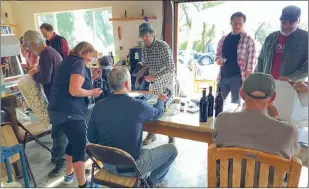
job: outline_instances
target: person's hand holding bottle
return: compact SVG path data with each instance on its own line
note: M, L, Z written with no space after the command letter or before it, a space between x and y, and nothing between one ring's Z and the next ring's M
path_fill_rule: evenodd
M99 96L102 92L103 91L99 88L95 88L91 90L91 97L95 97L95 98Z

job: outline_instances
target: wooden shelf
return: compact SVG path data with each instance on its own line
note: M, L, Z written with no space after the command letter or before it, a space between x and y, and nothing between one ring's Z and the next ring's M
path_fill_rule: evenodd
M122 21L137 20L144 20L144 17L140 16L138 17L128 17L114 18L110 18L109 21ZM157 19L157 17L155 16L147 16L148 21L149 20L153 19Z
M5 27L17 27L17 25L15 24L1 24L1 28L2 26Z

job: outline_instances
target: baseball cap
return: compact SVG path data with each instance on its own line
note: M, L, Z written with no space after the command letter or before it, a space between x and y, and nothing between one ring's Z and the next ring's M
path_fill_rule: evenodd
M111 69L112 67L112 58L109 56L103 56L102 58L98 59L99 64L102 69Z
M250 74L247 78L244 83L243 90L247 95L255 99L265 99L269 98L273 96L275 92L275 82L273 76L266 74L257 72L257 73ZM252 93L256 91L262 92L266 95L264 96L254 96Z
M142 23L139 27L139 37L142 37L149 33L153 31L153 28L151 24L149 23Z
M36 31L32 30L29 30L25 32L23 36L23 44L21 45L24 45L30 41L34 41L41 38L45 40L42 35L42 34Z
M301 9L299 7L292 5L285 7L282 11L282 16L281 14L280 20L283 21L296 22L300 17L301 13Z

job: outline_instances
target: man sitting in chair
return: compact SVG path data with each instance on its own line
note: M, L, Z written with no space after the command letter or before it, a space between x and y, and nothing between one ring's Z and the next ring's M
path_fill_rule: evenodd
M98 144L117 148L127 152L136 160L137 166L143 176L150 172L150 176L146 178L149 185L153 187L167 187L167 182L164 178L176 157L178 152L174 144L167 144L151 149L142 149L142 145L143 123L147 121L157 120L164 114L164 103L168 98L164 95L160 95L158 101L154 106L150 106L147 102L141 100L137 100L129 96L128 94L131 90L131 78L128 69L124 67L117 67L111 71L108 77L108 81L111 89L115 93L96 103L93 110L88 126L88 139L90 143ZM135 176L136 173L129 169L127 172L121 171L121 173L117 172L119 166L104 164L105 169L115 174L122 176Z
M216 119L214 129L213 136L214 142L217 147L235 147L251 149L277 155L289 159L299 152L298 134L297 127L291 124L281 121L275 107L272 103L275 99L276 95L275 90L275 83L273 78L271 75L260 73L253 73L246 79L243 86L240 90L240 96L245 102L246 107L243 111L231 113L227 112L220 113Z

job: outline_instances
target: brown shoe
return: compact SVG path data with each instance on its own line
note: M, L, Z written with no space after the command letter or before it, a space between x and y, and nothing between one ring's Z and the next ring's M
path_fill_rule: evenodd
M151 133L148 133L148 134L144 140L143 143L143 145L147 145L151 143L157 139L155 134Z
M170 143L174 144L175 142L175 137L169 137L169 139L168 143Z

